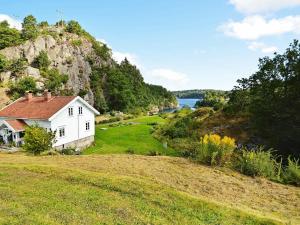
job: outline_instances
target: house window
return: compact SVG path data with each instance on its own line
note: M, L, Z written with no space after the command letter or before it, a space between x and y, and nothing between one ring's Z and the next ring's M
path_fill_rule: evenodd
M69 116L73 116L73 107L69 107L68 110L68 112Z
M85 126L87 127L85 127L87 132L88 131L90 130L90 122L88 122L90 121L86 122Z
M65 137L65 129L66 128L62 127L60 128L59 129L59 136L60 138Z
M83 113L83 109L81 105L80 107L79 105L78 110L79 115L82 115Z

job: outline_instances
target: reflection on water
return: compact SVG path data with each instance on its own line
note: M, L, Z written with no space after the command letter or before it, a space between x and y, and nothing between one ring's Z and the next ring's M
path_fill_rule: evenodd
M196 103L199 99L180 99L178 98L177 100L179 104L179 107L182 108L184 106L189 106L190 108L194 108L194 107Z

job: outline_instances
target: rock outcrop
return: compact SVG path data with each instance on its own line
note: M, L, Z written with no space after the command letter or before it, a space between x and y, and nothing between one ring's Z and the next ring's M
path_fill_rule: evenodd
M42 79L39 69L30 66L41 51L46 51L51 62L50 68L57 68L61 74L67 74L69 78L65 88L73 90L74 94L78 94L83 89L87 93L84 97L90 104L94 104L94 97L90 87L89 77L91 73L91 67L86 58L94 55L92 45L88 40L75 34L65 33L57 29L58 38L55 38L50 35L43 35L32 41L26 41L24 44L12 47L6 48L0 51L0 54L4 55L9 60L15 60L25 56L29 64L24 71L24 75L34 77L37 81L39 87L42 87ZM7 72L0 73L1 80L5 82L11 79L9 71ZM97 63L101 65L111 63L97 57ZM80 45L73 45L74 41L80 41Z

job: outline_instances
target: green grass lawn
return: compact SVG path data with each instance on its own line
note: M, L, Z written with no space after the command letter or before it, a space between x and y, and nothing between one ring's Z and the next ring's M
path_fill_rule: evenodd
M135 154L139 154L146 155L151 151L155 151L160 153L163 155L170 155L175 156L176 152L170 148L165 148L161 142L152 137L151 132L152 126L148 124L155 123L163 123L166 121L158 116L147 116L134 119L128 120L122 122L123 125L117 125L118 123L112 123L118 126L111 126L111 124L97 125L96 128L95 140L95 144L84 151L84 154L115 154L126 153L127 149L132 149Z
M248 225L265 224L277 224L277 223L234 209L201 200L168 187L146 179L104 174L96 172L85 171L78 168L73 170L61 167L30 164L0 164L0 224L47 224L51 225L62 224L164 224L226 224L230 225L239 224Z

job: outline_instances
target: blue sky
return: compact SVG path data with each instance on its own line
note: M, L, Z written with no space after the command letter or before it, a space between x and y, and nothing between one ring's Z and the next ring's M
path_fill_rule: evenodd
M77 20L89 32L97 38L106 42L112 48L115 60L120 60L126 57L140 68L146 81L151 83L160 84L171 90L177 90L201 88L208 88L229 90L234 86L237 79L243 77L248 76L256 70L258 59L264 56L271 56L274 51L282 52L292 40L300 37L300 0L163 0L100 0L70 1L56 0L48 1L28 0L24 1L16 0L0 0L1 5L0 14L0 20L9 19L11 24L16 26L27 14L32 14L40 21L46 20L51 23L58 21L61 17L65 20ZM56 11L61 11L62 15Z

